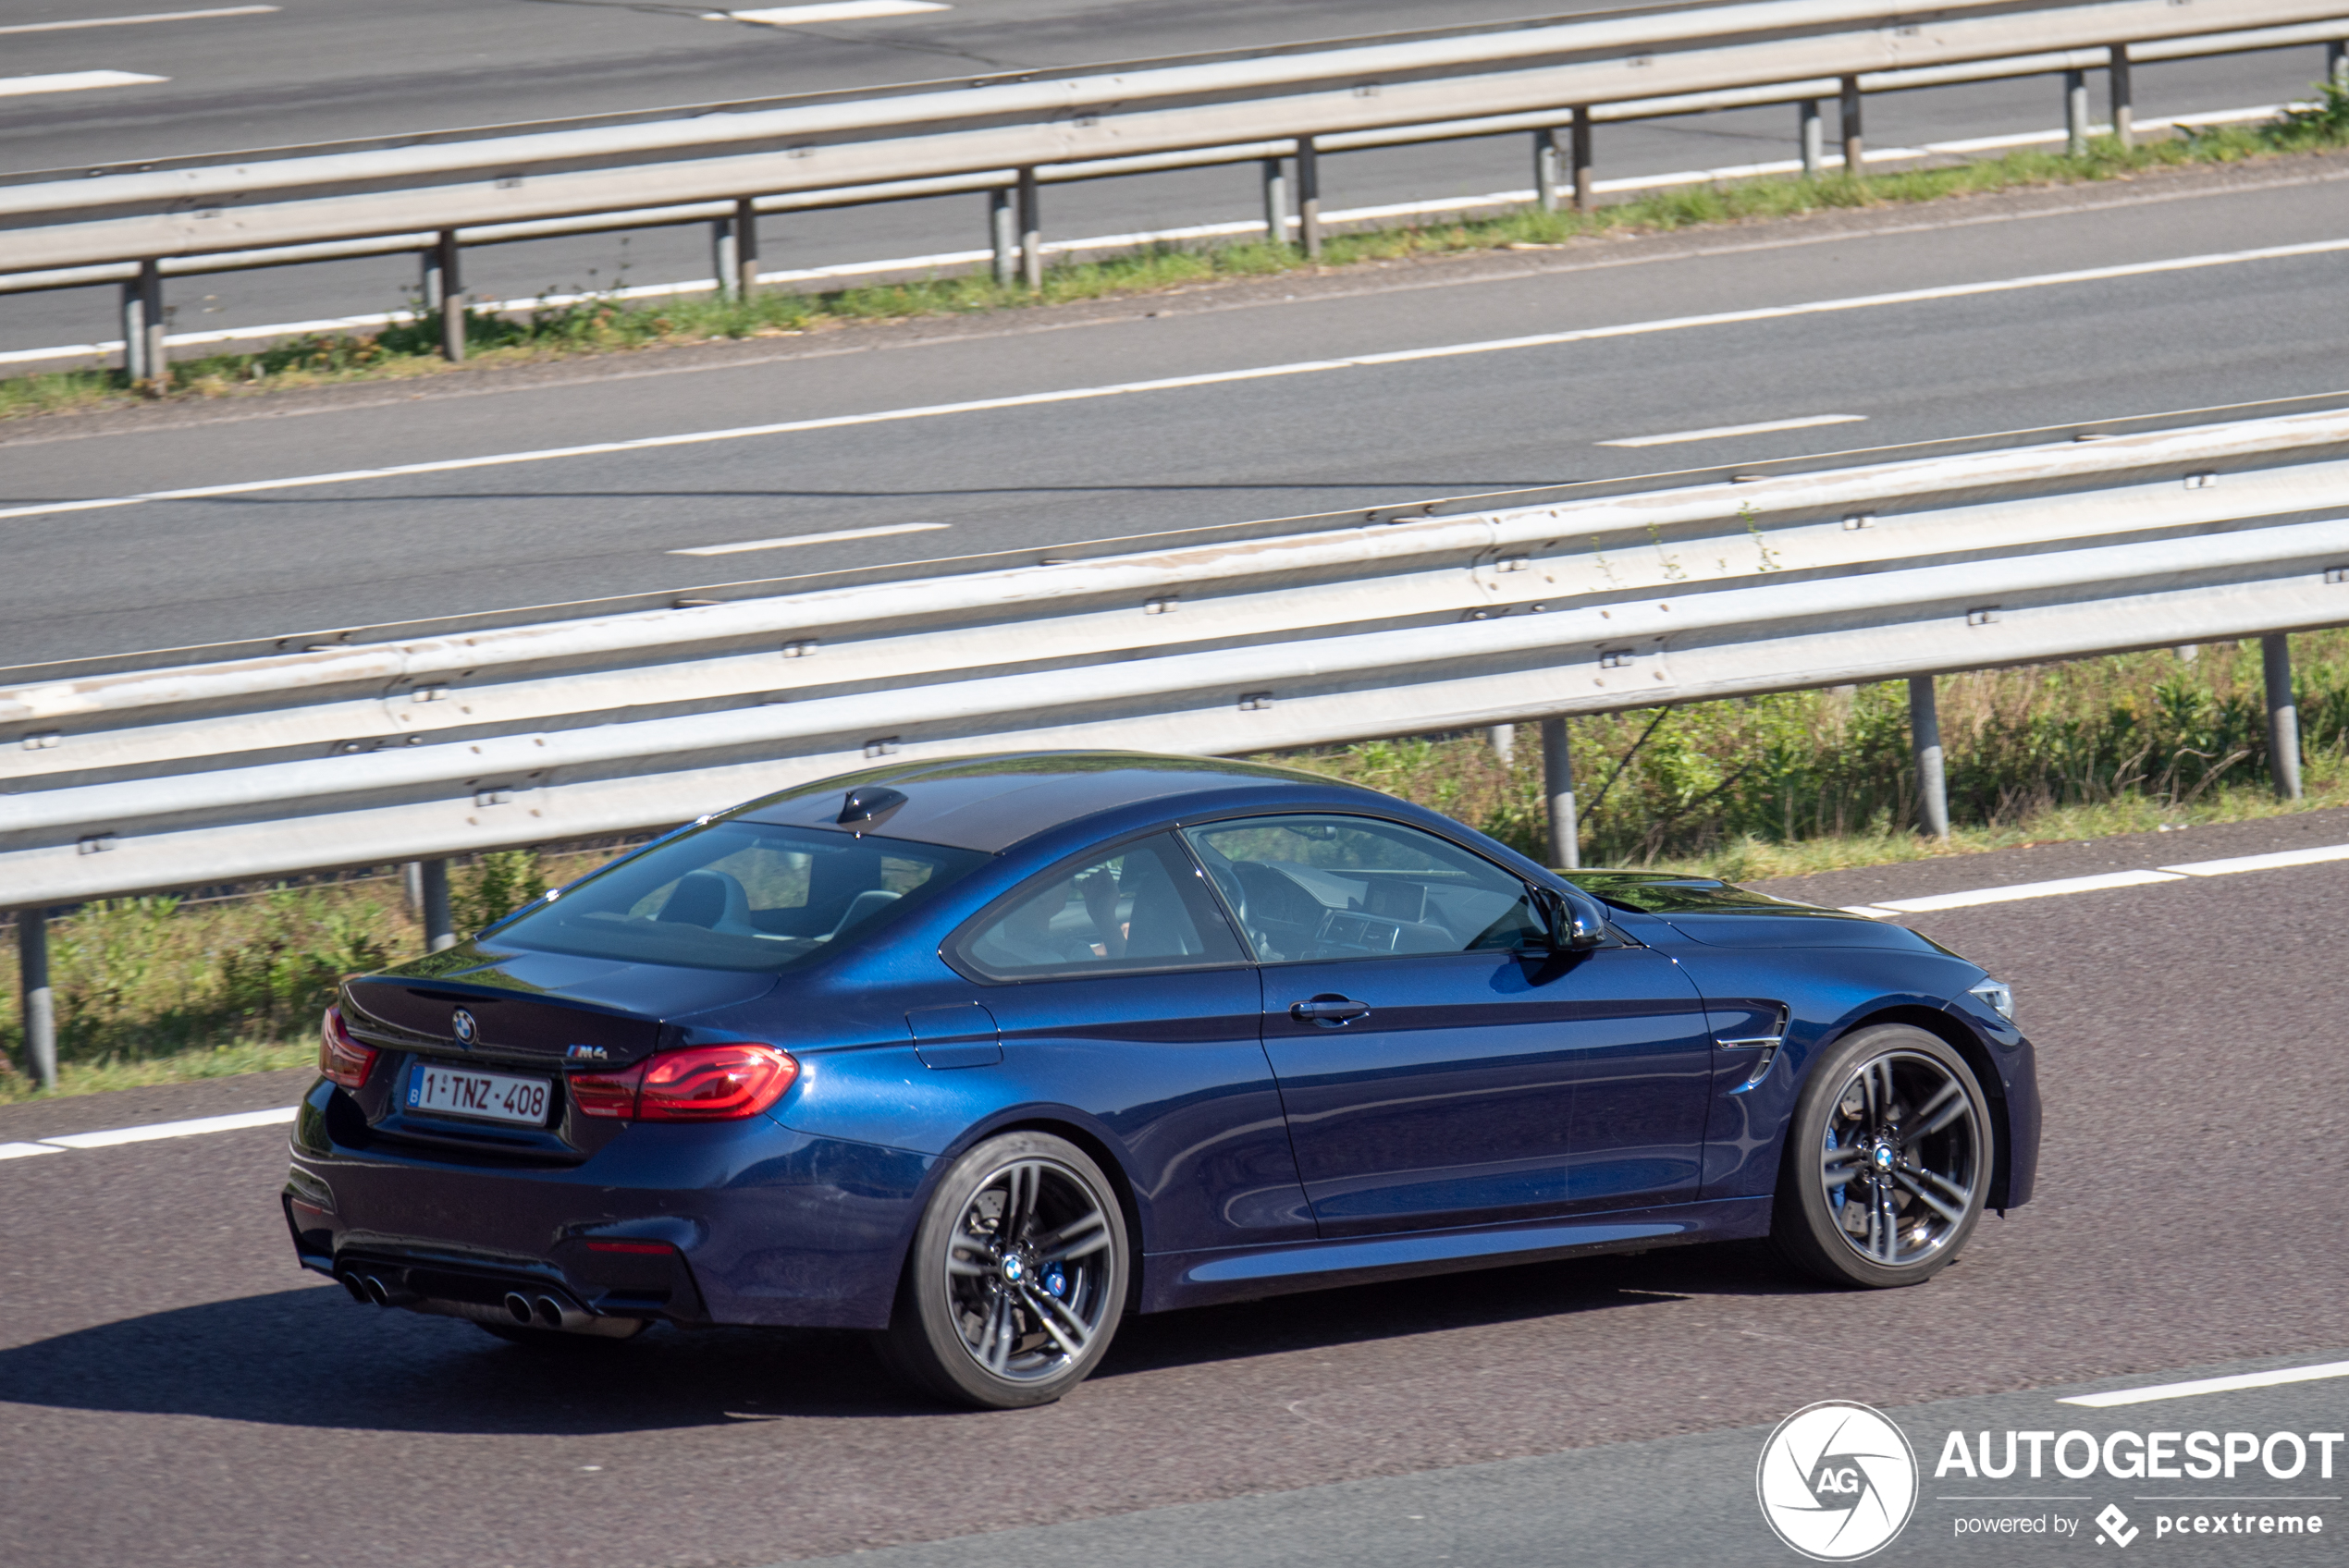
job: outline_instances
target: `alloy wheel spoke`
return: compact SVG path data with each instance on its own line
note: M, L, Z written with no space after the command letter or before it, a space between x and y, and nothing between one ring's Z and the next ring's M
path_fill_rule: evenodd
M1920 1110L1918 1122L1905 1131L1900 1137L1900 1145L1905 1150L1925 1137L1941 1131L1962 1117L1970 1117L1972 1109L1956 1080L1949 1080L1939 1093Z
M1071 1360L1080 1357L1090 1339L1090 1332L1064 1305L1045 1292L1029 1287L1023 1289L1027 1299L1036 1310L1039 1321L1048 1335L1053 1339Z
M982 1361L990 1370L1001 1377L1007 1372L1011 1351L1015 1341L1013 1302L1009 1292L996 1293L992 1300L985 1331Z
M1952 1225L1960 1223L1963 1218L1962 1209L1953 1207L1929 1190L1909 1171L1896 1173L1896 1181L1932 1210Z
M1039 1169L1031 1163L1023 1162L1010 1167L1005 1173L1006 1192L1001 1233L1002 1241L1007 1248L1018 1242L1032 1218L1041 1173Z
M1101 1251L1109 1246L1110 1237L1105 1213L1097 1208L1036 1240L1034 1245L1039 1263L1067 1261Z
M1851 1182L1860 1174L1856 1164L1863 1151L1856 1145L1832 1146L1824 1151L1821 1159L1821 1175L1824 1185L1831 1191Z
M1917 1167L1913 1173L1922 1180L1930 1182L1939 1189L1943 1194L1962 1206L1971 1203L1972 1193L1969 1187L1960 1185L1937 1172Z
M1899 1238L1900 1231L1899 1218L1891 1186L1887 1182L1878 1186L1875 1196L1880 1231L1880 1256L1887 1265L1898 1263L1900 1247Z

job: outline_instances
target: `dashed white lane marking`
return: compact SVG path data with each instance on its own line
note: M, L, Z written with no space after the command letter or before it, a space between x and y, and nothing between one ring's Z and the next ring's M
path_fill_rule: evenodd
M49 1144L22 1142L0 1143L0 1160L10 1159L38 1155L66 1152L63 1148Z
M2061 896L2153 884L2349 861L2349 843L2175 864L2157 869L2135 870L2007 886L1843 907L1844 912L1877 918L2023 900Z
M1642 447L1696 442L1863 422L1867 416L1852 414L1824 414L1742 424L1713 427L1600 441L1594 445L1617 447Z
M180 500L207 499L727 442L794 434L1208 387L1359 369L1387 367L1718 326L1768 323L1818 315L2017 292L2349 251L2349 238L2063 272L1575 329L1543 334L1001 397L583 445L27 506L0 510L0 520L49 516Z
M81 1150L288 1123L295 1118L296 1107L285 1107L269 1109L62 1135L34 1141L38 1145L61 1150Z
M953 8L938 0L831 0L822 3L768 8L705 13L705 19L739 21L775 26L791 26L848 20L879 18L939 11Z
M0 35L40 32L237 17L277 12L282 8L275 5L257 4L217 8L18 24L0 25Z
M2064 1398L2058 1403L2094 1408L2106 1408L2166 1400L2349 1377L2349 1360L2300 1367L2199 1379Z
M63 92L104 88L165 82L169 78L115 70L89 70L75 72L0 79L0 97Z
M990 261L992 251L973 250L760 273L760 285L818 283L973 266ZM167 348L196 347L362 330L412 321L413 312L389 312L167 335ZM1054 256L1266 233L1265 222L1242 220L1043 242L1041 251ZM716 292L717 279L702 278L585 293L559 293L479 303L480 314L508 314L609 300L664 299ZM1537 198L1534 190L1523 190L1323 212L1324 223L1342 224L1525 205ZM1652 190L1801 172L1800 161L1779 161L1597 181L1600 193ZM1900 148L1871 149L1864 155L1869 164L2063 141L2066 131L2045 131ZM2311 107L2295 102L2138 122L2140 129L2230 124L2273 117L2285 110ZM0 351L0 364L106 357L123 350L121 339ZM1829 156L1828 166L1841 167L1840 156Z
M953 525L929 522L912 522L899 524L823 532L796 536L781 537L729 544L679 548L664 552L675 556L705 557L769 550L944 530Z

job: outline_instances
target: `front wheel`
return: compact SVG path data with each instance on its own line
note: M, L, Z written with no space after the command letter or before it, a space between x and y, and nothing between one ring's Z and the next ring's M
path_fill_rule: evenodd
M1073 1144L1043 1133L1020 1132L987 1140L961 1157L941 1180L922 1217L883 1346L885 1360L910 1380L938 1396L983 1408L1009 1409L1052 1403L1088 1375L1106 1352L1124 1306L1129 1257L1124 1217L1112 1185L1096 1162Z
M1974 1073L1955 1049L1936 1035L1912 1026L1889 1024L1859 1030L1829 1048L1814 1066L1791 1121L1773 1218L1772 1242L1797 1267L1830 1283L1877 1288L1920 1283L1951 1263L1979 1219L1989 1183L1993 1138L1986 1103Z

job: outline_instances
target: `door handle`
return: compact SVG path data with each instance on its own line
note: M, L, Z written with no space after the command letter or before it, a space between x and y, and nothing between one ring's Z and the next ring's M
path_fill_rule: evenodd
M1293 1004L1289 1010L1291 1016L1301 1023L1312 1023L1326 1027L1342 1026L1353 1020L1368 1016L1371 1010L1366 1003L1331 993Z

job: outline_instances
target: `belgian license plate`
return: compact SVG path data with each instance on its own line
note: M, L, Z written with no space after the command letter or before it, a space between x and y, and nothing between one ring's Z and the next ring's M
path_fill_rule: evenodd
M412 1070L406 1097L406 1108L431 1113L536 1126L545 1124L551 1093L547 1080L419 1064Z

